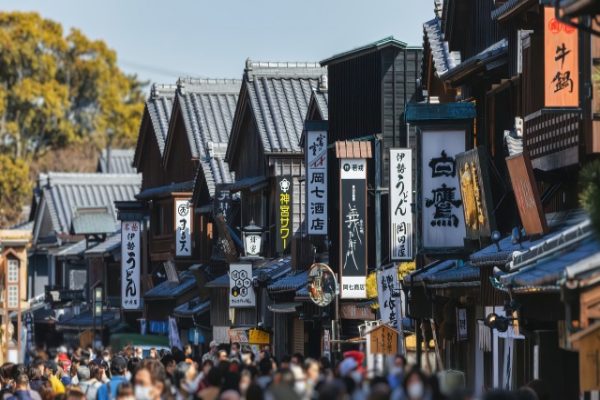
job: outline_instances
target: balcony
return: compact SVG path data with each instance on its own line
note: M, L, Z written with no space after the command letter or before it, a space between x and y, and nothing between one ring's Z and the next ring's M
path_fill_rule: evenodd
M531 158L534 168L546 171L554 170L579 163L579 148L582 129L582 113L580 109L549 108L543 108L524 117L524 144Z

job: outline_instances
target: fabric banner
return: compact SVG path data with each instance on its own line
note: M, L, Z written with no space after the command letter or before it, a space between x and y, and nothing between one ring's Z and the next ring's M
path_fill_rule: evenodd
M341 281L341 298L366 298L367 248L367 218L366 211L367 203L366 199L367 187L367 165L365 159L340 159L340 205L339 209L341 226L340 245Z
M171 348L175 347L181 350L183 349L181 342L177 325L175 318L171 317L169 317L169 340L170 346Z

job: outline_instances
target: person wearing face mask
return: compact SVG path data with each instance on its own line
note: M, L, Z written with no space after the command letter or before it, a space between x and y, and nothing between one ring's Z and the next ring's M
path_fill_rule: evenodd
M126 359L120 356L115 356L112 360L110 367L111 373L111 377L109 381L101 386L98 390L97 397L98 400L111 400L116 398L117 390L119 385L127 381L125 374L127 370L127 363Z
M169 388L168 385L167 375L164 367L158 360L147 359L142 362L134 377L134 387L135 398L138 400L153 400L170 399L173 397Z
M430 394L426 385L426 376L418 369L414 367L406 376L403 384L403 388L405 393L406 399L411 400L426 400L430 398Z
M198 390L201 376L197 371L193 363L185 362L180 362L176 367L174 375L174 383L176 390L175 398L178 400L192 399Z

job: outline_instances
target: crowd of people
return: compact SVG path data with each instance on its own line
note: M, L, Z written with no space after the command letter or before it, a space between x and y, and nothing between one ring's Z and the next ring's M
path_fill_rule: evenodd
M436 375L427 375L417 368L408 366L404 357L398 354L385 369L386 373L374 375L364 368L364 352L348 351L336 365L332 365L328 358L314 359L297 354L276 359L267 346L257 354L242 349L237 342L223 349L211 341L209 352L197 357L189 345L182 350L174 349L169 352L152 349L146 355L141 348L129 347L114 353L109 350L95 351L77 348L70 351L63 347L47 352L41 351L33 354L28 365L7 363L0 367L1 399L18 400L48 400L52 399L81 400L184 400L191 399L214 400L310 400L314 399L337 400L435 400L439 399L458 400L476 399L473 394L458 387L450 392L442 388ZM543 392L540 382L533 383L515 392L489 391L482 397L486 400L549 400L548 394Z

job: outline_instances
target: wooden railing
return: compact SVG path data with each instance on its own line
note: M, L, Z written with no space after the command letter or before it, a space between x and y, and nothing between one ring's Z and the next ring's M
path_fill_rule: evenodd
M534 167L544 170L551 170L579 163L579 148L582 126L581 120L582 114L581 109L547 108L543 108L524 117L524 146L531 158Z

